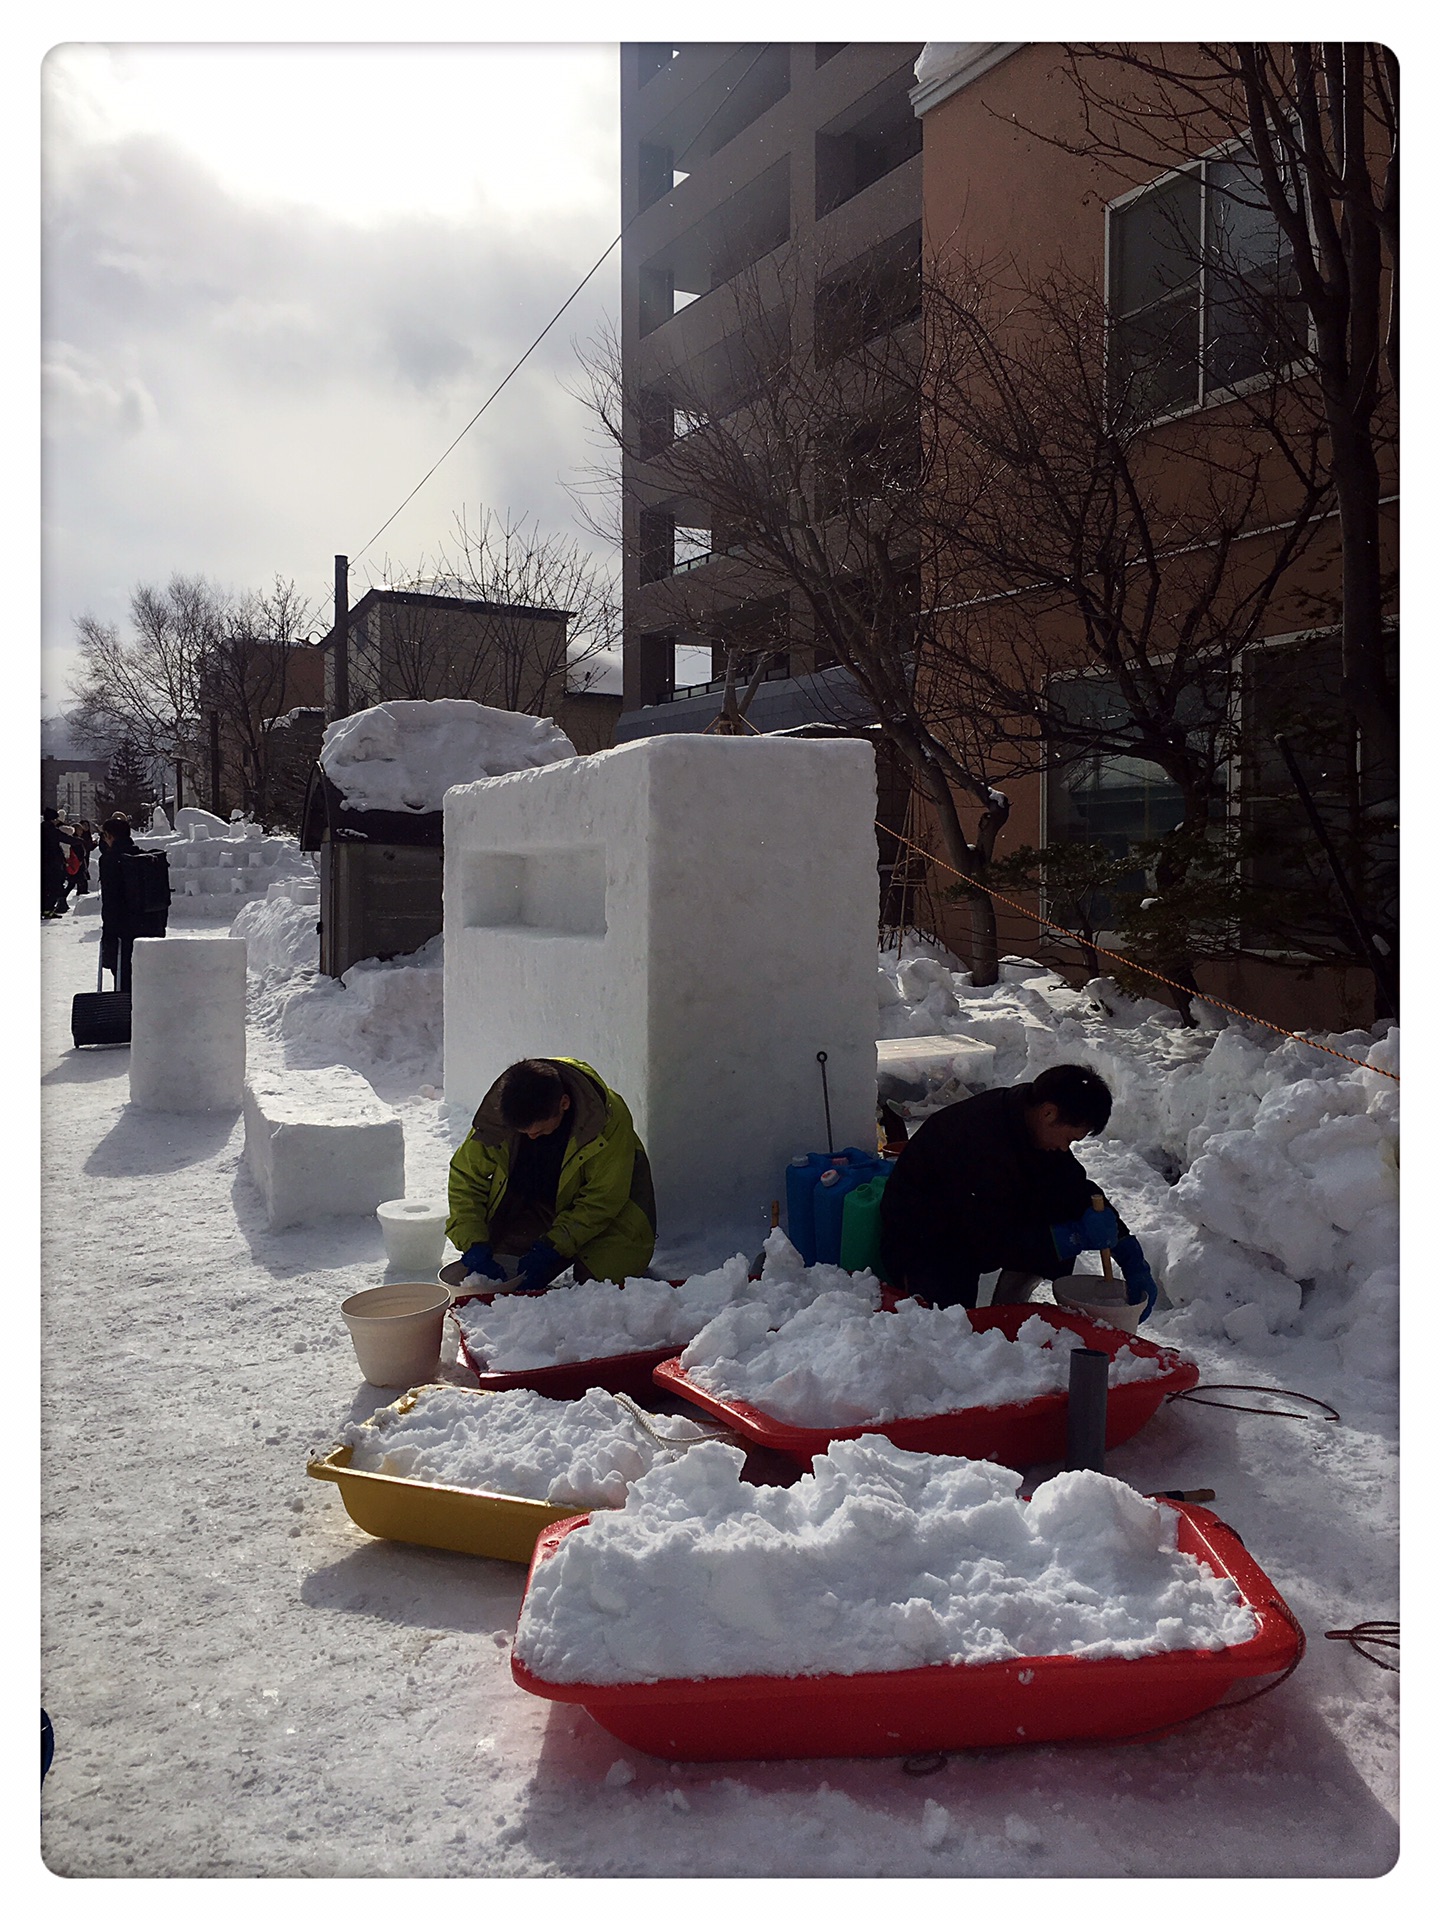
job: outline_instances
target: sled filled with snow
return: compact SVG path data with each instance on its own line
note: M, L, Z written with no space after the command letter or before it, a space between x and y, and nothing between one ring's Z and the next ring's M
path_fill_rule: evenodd
M762 1312L767 1320L780 1319L828 1288L852 1293L870 1309L879 1295L874 1276L855 1277L837 1268L807 1269L786 1241L776 1275L751 1283L747 1258L737 1254L715 1270L676 1282L636 1276L618 1285L603 1281L553 1288L537 1296L489 1293L458 1299L451 1310L462 1357L480 1386L496 1390L527 1389L558 1399L576 1398L593 1388L643 1397L651 1392L658 1365L683 1353L687 1343L724 1309L744 1303Z
M987 1462L909 1454L876 1437L835 1445L794 1488L743 1488L710 1446L650 1474L621 1511L584 1515L547 1528L536 1544L512 1656L512 1675L527 1692L582 1706L601 1726L631 1746L669 1761L865 1757L1056 1741L1124 1739L1158 1733L1299 1662L1304 1638L1288 1607L1233 1531L1204 1510L1142 1495L1103 1474L1061 1474L1023 1502L1018 1474Z
M1106 1426L1106 1448L1118 1446L1138 1432L1169 1395L1197 1385L1198 1369L1184 1355L1079 1314L1047 1306L929 1309L902 1298L893 1312L866 1315L832 1298L763 1337L736 1336L718 1318L676 1358L656 1366L655 1383L729 1425L750 1443L790 1455L806 1466L833 1441L878 1432L913 1452L956 1454L1022 1468L1064 1457L1066 1449L1069 1351L1081 1345L1112 1355Z
M532 1394L497 1396L472 1389L433 1385L417 1389L345 1432L346 1443L307 1463L309 1477L337 1484L349 1518L376 1537L525 1564L544 1527L623 1500L630 1483L665 1455L664 1438L682 1443L703 1431L689 1420L656 1418L643 1431L624 1407L602 1392L565 1406Z

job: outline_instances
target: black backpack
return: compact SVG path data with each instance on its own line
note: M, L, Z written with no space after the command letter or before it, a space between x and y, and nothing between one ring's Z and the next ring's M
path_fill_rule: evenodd
M137 851L125 855L120 864L122 891L127 917L137 921L158 921L162 931L167 920L171 894L167 859L164 851Z

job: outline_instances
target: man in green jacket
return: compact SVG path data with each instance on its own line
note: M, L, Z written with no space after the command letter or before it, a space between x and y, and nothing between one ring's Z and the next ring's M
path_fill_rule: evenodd
M519 1292L539 1293L572 1264L579 1279L619 1280L644 1273L654 1252L656 1215L651 1170L625 1102L583 1061L561 1058L522 1060L506 1070L481 1101L469 1133L450 1161L448 1235L467 1274L504 1284L508 1277L497 1256L518 1256Z

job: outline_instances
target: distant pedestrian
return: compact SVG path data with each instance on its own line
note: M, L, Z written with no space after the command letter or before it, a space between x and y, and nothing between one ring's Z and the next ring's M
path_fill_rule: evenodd
M101 966L113 974L117 991L130 992L133 942L138 937L162 937L167 929L169 888L164 873L164 856L147 854L134 846L128 816L116 811L102 824L100 863L101 923ZM163 900L151 898L140 869L157 861Z
M68 833L60 827L57 807L42 807L41 852L41 901L43 918L55 918L67 911L65 900L66 884L66 864L69 842Z
M71 892L77 895L89 892L89 858L96 842L88 821L83 819L72 827L66 858L66 880L61 898L67 905Z

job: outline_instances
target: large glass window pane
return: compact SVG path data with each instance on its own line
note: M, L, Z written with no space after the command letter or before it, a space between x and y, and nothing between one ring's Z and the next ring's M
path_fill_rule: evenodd
M1199 402L1200 320L1198 292L1193 292L1120 321L1113 330L1110 391L1114 401L1138 418L1145 419Z
M1201 179L1198 171L1178 176L1111 211L1111 309L1118 315L1129 315L1189 285L1199 275Z
M1206 163L1206 387L1225 388L1272 367L1285 365L1304 348L1306 318L1293 271L1290 247L1271 212L1256 166L1247 154Z

